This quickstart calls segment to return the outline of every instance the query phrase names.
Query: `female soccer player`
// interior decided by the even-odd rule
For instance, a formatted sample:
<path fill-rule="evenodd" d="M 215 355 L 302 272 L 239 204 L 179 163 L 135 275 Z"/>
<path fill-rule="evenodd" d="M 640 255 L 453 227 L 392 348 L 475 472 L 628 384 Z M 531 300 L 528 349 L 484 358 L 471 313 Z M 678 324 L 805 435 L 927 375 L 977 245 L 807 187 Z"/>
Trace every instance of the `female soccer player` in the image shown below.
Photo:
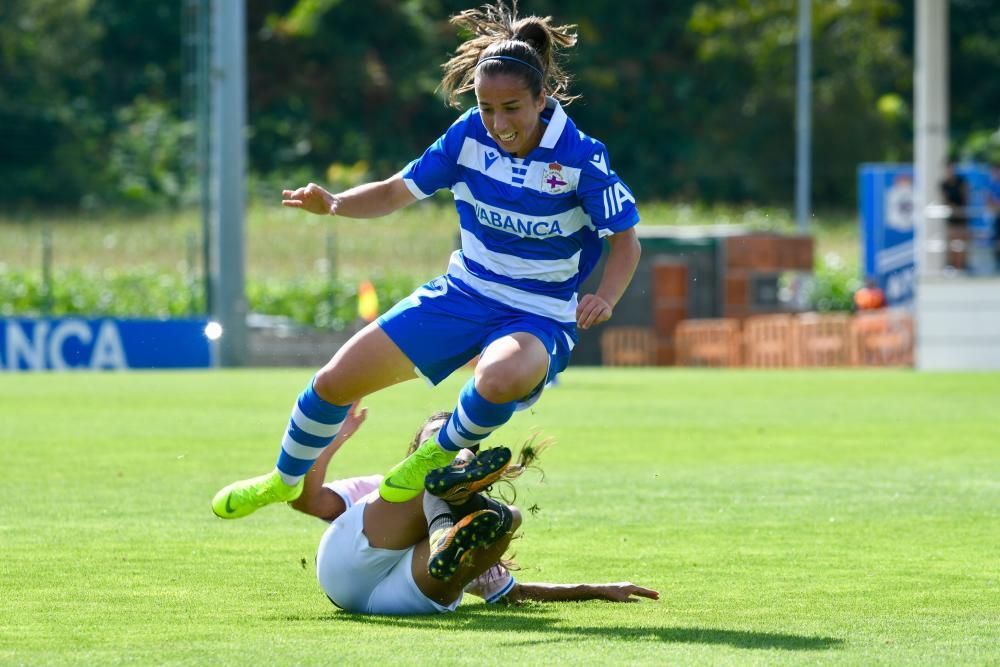
<path fill-rule="evenodd" d="M 574 26 L 552 26 L 550 17 L 519 17 L 502 3 L 456 14 L 452 23 L 474 34 L 445 65 L 441 86 L 454 106 L 460 94 L 474 89 L 477 105 L 463 114 L 428 150 L 393 177 L 333 194 L 315 184 L 283 192 L 283 205 L 317 214 L 366 218 L 382 216 L 448 187 L 455 197 L 463 247 L 452 255 L 447 273 L 421 287 L 347 342 L 312 379 L 295 403 L 274 472 L 224 487 L 213 499 L 213 511 L 222 518 L 240 518 L 271 502 L 294 500 L 301 492 L 303 476 L 336 434 L 351 404 L 368 394 L 418 375 L 435 385 L 480 353 L 474 377 L 464 386 L 447 426 L 384 477 L 380 491 L 385 501 L 404 502 L 420 494 L 427 471 L 447 465 L 461 448 L 476 444 L 510 419 L 515 409 L 535 402 L 545 385 L 566 367 L 579 327 L 585 329 L 608 320 L 633 275 L 641 250 L 633 227 L 640 221 L 633 196 L 611 167 L 605 145 L 578 130 L 559 102 L 573 100 L 566 92 L 568 78 L 556 60 L 557 50 L 575 45 Z M 596 292 L 578 297 L 578 288 L 600 259 L 603 238 L 611 248 Z"/>
<path fill-rule="evenodd" d="M 378 495 L 379 475 L 339 480 L 323 485 L 330 459 L 365 420 L 365 412 L 350 411 L 335 441 L 324 451 L 306 475 L 303 493 L 292 504 L 294 508 L 332 523 L 321 539 L 317 556 L 317 578 L 325 594 L 337 606 L 348 611 L 373 614 L 427 614 L 454 611 L 466 591 L 491 603 L 529 600 L 547 602 L 603 599 L 620 602 L 634 602 L 641 598 L 658 599 L 658 592 L 626 582 L 603 584 L 568 584 L 518 583 L 500 560 L 521 520 L 518 510 L 483 497 L 463 499 L 465 506 L 482 507 L 467 514 L 429 494 L 403 503 L 388 503 Z M 409 451 L 438 432 L 448 421 L 449 413 L 435 413 L 419 428 Z M 469 458 L 473 454 L 466 449 L 461 453 Z M 491 449 L 475 458 L 487 457 Z M 433 571 L 436 564 L 444 571 Z"/>

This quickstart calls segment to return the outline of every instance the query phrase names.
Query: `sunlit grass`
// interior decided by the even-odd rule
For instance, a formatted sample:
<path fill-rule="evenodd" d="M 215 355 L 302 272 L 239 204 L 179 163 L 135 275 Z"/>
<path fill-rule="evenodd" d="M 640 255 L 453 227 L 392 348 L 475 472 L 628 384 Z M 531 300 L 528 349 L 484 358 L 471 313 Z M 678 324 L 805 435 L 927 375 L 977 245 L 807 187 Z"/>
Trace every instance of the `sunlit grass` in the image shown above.
<path fill-rule="evenodd" d="M 187 664 L 238 665 L 374 664 L 499 665 L 995 664 L 1000 637 L 1000 464 L 995 403 L 1000 391 L 999 374 L 917 374 L 905 371 L 786 372 L 570 369 L 531 411 L 520 412 L 490 440 L 515 446 L 537 428 L 558 441 L 543 455 L 544 481 L 530 470 L 519 482 L 518 505 L 542 509 L 526 518 L 516 549 L 519 581 L 634 581 L 660 590 L 662 600 L 622 606 L 598 602 L 491 609 L 471 598 L 453 615 L 425 618 L 374 618 L 346 614 L 331 606 L 315 583 L 314 553 L 324 524 L 284 507 L 270 507 L 237 522 L 214 518 L 208 504 L 217 487 L 272 467 L 290 407 L 311 374 L 306 370 L 139 373 L 0 374 L 0 436 L 7 474 L 0 488 L 0 583 L 0 663 L 21 665 Z M 461 372 L 436 389 L 410 382 L 370 397 L 368 422 L 333 460 L 331 477 L 383 472 L 399 459 L 418 421 L 432 410 L 451 407 L 467 373 Z"/>
<path fill-rule="evenodd" d="M 281 279 L 331 273 L 352 279 L 371 278 L 386 273 L 424 279 L 444 272 L 450 252 L 457 246 L 458 228 L 453 205 L 443 196 L 434 201 L 417 204 L 379 220 L 330 219 L 288 210 L 269 202 L 257 202 L 248 209 L 245 247 L 247 275 Z M 58 269 L 145 268 L 201 276 L 203 262 L 202 223 L 198 211 L 184 211 L 137 216 L 116 212 L 81 215 L 46 215 L 20 219 L 0 218 L 0 268 L 42 270 L 44 236 L 49 235 L 53 267 Z M 750 231 L 797 232 L 794 218 L 784 209 L 699 206 L 656 202 L 642 204 L 643 225 L 739 225 Z M 851 215 L 834 213 L 815 216 L 810 229 L 817 241 L 817 258 L 834 251 L 852 266 L 859 255 L 857 224 Z"/>

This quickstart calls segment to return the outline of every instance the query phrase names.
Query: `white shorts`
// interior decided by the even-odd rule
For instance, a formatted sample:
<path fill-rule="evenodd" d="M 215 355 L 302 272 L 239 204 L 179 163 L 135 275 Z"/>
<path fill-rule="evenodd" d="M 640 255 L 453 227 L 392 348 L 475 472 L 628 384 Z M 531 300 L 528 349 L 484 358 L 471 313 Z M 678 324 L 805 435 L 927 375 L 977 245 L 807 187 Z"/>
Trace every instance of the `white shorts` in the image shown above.
<path fill-rule="evenodd" d="M 433 601 L 422 593 L 413 578 L 411 568 L 414 549 L 394 550 L 371 547 L 363 531 L 364 512 L 369 503 L 359 502 L 349 509 L 332 523 L 321 539 L 317 555 L 317 577 L 321 588 L 336 606 L 349 612 L 385 615 L 433 614 L 453 611 L 461 601 L 461 596 L 451 605 L 445 606 Z"/>

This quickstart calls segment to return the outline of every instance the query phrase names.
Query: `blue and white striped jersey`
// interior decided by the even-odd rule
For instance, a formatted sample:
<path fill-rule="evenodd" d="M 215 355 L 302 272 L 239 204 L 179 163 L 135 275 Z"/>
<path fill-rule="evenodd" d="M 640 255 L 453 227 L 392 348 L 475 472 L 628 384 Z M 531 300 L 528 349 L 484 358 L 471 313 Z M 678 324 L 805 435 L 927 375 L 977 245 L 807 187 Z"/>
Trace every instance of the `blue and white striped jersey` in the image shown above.
<path fill-rule="evenodd" d="M 523 159 L 501 151 L 484 126 L 476 107 L 465 113 L 430 147 L 402 171 L 404 182 L 417 199 L 426 198 L 443 187 L 453 191 L 461 229 L 461 249 L 452 255 L 447 277 L 460 286 L 524 311 L 566 322 L 574 322 L 578 289 L 600 258 L 602 237 L 629 229 L 640 219 L 632 193 L 610 167 L 606 146 L 578 130 L 558 102 L 549 97 L 541 118 L 547 125 L 539 146 Z"/>

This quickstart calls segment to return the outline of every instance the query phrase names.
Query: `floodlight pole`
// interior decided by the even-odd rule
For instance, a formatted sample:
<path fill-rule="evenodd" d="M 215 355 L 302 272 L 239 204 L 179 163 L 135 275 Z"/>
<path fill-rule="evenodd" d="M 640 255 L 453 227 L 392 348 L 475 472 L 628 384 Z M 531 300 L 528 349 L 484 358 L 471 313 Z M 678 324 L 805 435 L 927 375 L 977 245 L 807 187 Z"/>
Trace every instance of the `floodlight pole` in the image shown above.
<path fill-rule="evenodd" d="M 212 7 L 212 145 L 211 171 L 212 175 L 211 294 L 212 318 L 223 326 L 223 334 L 219 342 L 219 363 L 223 366 L 244 366 L 248 359 L 247 304 L 245 290 L 244 260 L 245 168 L 246 83 L 245 44 L 246 17 L 244 0 L 212 0 Z"/>
<path fill-rule="evenodd" d="M 927 216 L 927 207 L 939 200 L 938 191 L 948 147 L 948 23 L 949 13 L 948 2 L 944 0 L 916 0 L 916 39 L 914 85 L 915 107 L 914 125 L 915 183 L 915 260 L 917 273 L 921 276 L 938 274 L 944 269 L 946 257 L 946 241 L 945 221 L 939 216 Z"/>
<path fill-rule="evenodd" d="M 811 66 L 812 57 L 811 40 L 811 0 L 798 0 L 798 13 L 797 101 L 796 144 L 796 185 L 795 204 L 797 225 L 799 232 L 804 234 L 809 231 L 811 188 Z"/>

